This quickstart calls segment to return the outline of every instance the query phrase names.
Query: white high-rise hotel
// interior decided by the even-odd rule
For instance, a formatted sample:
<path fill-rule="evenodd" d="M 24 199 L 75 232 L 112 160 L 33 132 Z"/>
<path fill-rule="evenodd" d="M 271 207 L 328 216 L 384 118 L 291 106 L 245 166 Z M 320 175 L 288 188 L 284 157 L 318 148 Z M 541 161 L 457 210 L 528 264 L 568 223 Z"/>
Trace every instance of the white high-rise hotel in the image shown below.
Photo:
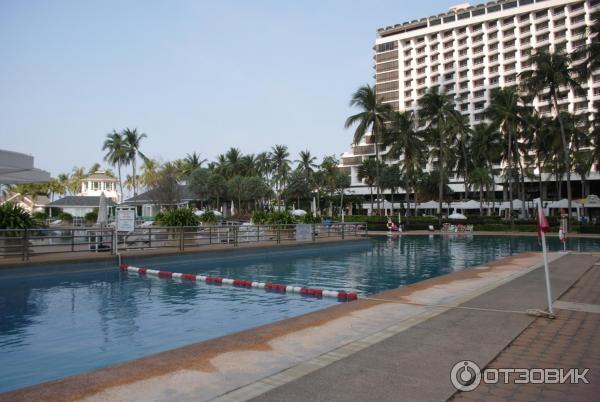
<path fill-rule="evenodd" d="M 488 105 L 492 88 L 517 85 L 519 72 L 530 68 L 529 55 L 537 49 L 555 50 L 562 48 L 568 52 L 588 42 L 587 26 L 591 24 L 591 13 L 600 10 L 600 0 L 509 0 L 471 6 L 467 3 L 455 6 L 445 13 L 379 29 L 374 48 L 376 90 L 385 103 L 389 103 L 397 110 L 417 110 L 419 98 L 431 87 L 438 86 L 440 90 L 454 97 L 458 110 L 470 118 L 471 125 L 483 121 L 483 112 Z M 368 136 L 359 145 L 352 145 L 351 150 L 342 154 L 340 166 L 351 175 L 354 194 L 368 194 L 369 190 L 357 177 L 358 166 L 364 158 L 373 157 L 376 149 Z M 600 74 L 593 76 L 584 87 L 587 91 L 587 96 L 576 95 L 571 91 L 559 100 L 559 106 L 574 113 L 591 112 L 593 101 L 600 99 Z M 534 100 L 534 106 L 542 113 L 550 113 L 549 97 Z M 457 192 L 465 191 L 460 177 L 451 178 L 451 188 Z M 600 180 L 600 175 L 594 171 L 589 179 Z M 553 180 L 549 175 L 544 175 L 543 180 Z"/>

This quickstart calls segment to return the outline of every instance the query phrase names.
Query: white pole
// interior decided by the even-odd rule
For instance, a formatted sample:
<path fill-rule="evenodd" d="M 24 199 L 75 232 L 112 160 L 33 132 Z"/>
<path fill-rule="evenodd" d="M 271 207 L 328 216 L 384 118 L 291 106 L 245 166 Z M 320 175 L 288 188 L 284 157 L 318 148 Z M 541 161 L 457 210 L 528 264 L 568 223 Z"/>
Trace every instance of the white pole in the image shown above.
<path fill-rule="evenodd" d="M 553 314 L 552 302 L 551 287 L 549 272 L 548 260 L 547 253 L 547 248 L 545 234 L 544 230 L 540 230 L 543 252 L 544 268 L 545 274 L 545 278 L 547 294 L 548 310 L 550 314 Z M 538 200 L 538 225 L 541 225 L 540 218 L 541 214 L 543 213 L 542 210 L 541 200 Z"/>
<path fill-rule="evenodd" d="M 545 234 L 542 230 L 541 236 L 542 240 L 543 253 L 544 263 L 545 278 L 547 291 L 548 311 L 553 315 L 551 288 L 549 273 L 546 242 Z"/>

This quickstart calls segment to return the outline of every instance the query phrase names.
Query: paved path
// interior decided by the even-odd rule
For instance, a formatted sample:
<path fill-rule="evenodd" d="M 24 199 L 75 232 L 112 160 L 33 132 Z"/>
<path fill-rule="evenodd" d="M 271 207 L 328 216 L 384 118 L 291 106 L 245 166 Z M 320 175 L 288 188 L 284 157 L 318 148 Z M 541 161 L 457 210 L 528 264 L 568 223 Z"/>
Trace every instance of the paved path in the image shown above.
<path fill-rule="evenodd" d="M 421 401 L 445 401 L 456 392 L 450 382 L 450 370 L 455 363 L 462 360 L 472 360 L 484 368 L 523 331 L 532 324 L 544 327 L 548 326 L 575 325 L 575 321 L 565 322 L 574 319 L 576 315 L 589 313 L 560 313 L 554 322 L 521 314 L 477 310 L 453 309 L 410 328 L 405 331 L 327 366 L 256 397 L 256 401 L 361 401 L 369 400 L 384 401 L 412 400 Z M 545 308 L 545 289 L 542 269 L 537 269 L 529 273 L 480 296 L 462 305 L 468 307 L 524 311 L 531 308 Z M 591 255 L 570 255 L 553 263 L 551 267 L 552 286 L 556 296 L 563 294 L 599 259 Z M 590 342 L 576 349 L 579 354 L 596 345 Z M 552 341 L 551 334 L 543 334 L 545 345 Z M 594 296 L 585 297 L 584 302 L 595 301 Z M 573 331 L 562 334 L 568 337 Z M 587 328 L 588 333 L 595 328 Z"/>
<path fill-rule="evenodd" d="M 459 401 L 502 401 L 506 400 L 525 401 L 561 401 L 570 402 L 600 400 L 600 266 L 594 266 L 565 294 L 554 305 L 557 315 L 557 320 L 548 320 L 538 319 L 514 340 L 488 367 L 501 368 L 589 368 L 588 380 L 591 384 L 527 384 L 523 385 L 511 384 L 481 385 L 472 392 L 457 393 L 452 400 Z"/>

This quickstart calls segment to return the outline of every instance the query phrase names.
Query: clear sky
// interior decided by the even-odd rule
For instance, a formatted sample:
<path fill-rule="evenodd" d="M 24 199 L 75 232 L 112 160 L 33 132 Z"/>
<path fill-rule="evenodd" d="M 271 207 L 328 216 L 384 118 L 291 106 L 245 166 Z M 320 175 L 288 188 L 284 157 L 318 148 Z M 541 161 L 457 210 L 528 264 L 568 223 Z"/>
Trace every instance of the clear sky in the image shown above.
<path fill-rule="evenodd" d="M 288 145 L 294 160 L 299 150 L 308 149 L 316 155 L 339 154 L 350 146 L 352 132 L 343 128 L 344 119 L 351 113 L 348 102 L 353 91 L 360 85 L 373 82 L 372 49 L 376 28 L 443 12 L 463 0 L 275 1 L 173 1 L 51 0 L 41 1 L 1 0 L 0 8 L 0 148 L 33 154 L 38 167 L 51 171 L 53 175 L 102 161 L 101 145 L 107 132 L 134 126 L 148 135 L 141 150 L 149 156 L 164 161 L 178 158 L 194 151 L 211 160 L 231 146 L 239 147 L 244 153 L 257 153 L 279 143 Z"/>

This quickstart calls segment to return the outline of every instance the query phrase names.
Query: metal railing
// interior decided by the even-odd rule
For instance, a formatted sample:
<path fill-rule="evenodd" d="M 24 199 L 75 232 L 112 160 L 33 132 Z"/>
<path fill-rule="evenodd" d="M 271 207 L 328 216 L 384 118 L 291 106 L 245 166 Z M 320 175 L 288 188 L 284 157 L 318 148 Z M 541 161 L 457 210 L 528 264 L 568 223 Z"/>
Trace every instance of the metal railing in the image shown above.
<path fill-rule="evenodd" d="M 241 244 L 257 243 L 278 244 L 299 241 L 316 242 L 322 239 L 340 239 L 364 237 L 368 235 L 366 222 L 340 223 L 335 222 L 327 224 L 254 225 L 242 224 L 212 225 L 173 227 L 152 226 L 146 227 L 137 227 L 130 233 L 117 232 L 112 228 L 80 227 L 67 227 L 35 229 L 0 229 L 0 258 L 19 258 L 25 262 L 32 256 L 51 254 L 83 252 L 107 252 L 113 254 L 117 251 L 169 248 L 181 251 L 203 247 L 230 245 L 235 247 Z"/>

